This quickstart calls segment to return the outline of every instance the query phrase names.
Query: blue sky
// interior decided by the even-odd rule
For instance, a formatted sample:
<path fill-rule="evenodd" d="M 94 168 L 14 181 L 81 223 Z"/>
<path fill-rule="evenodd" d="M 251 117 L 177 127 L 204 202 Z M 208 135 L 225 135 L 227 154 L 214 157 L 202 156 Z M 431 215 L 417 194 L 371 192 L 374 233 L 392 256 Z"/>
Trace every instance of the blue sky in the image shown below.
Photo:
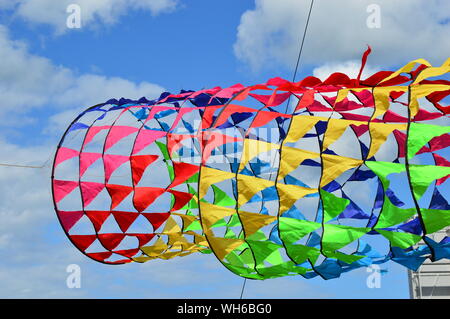
<path fill-rule="evenodd" d="M 57 297 L 74 298 L 239 298 L 243 279 L 231 274 L 211 255 L 192 255 L 182 258 L 121 266 L 106 266 L 87 259 L 71 245 L 60 228 L 52 207 L 49 186 L 49 162 L 65 127 L 83 109 L 111 98 L 156 97 L 163 90 L 197 89 L 241 83 L 247 85 L 264 82 L 271 77 L 291 78 L 309 1 L 287 0 L 223 0 L 205 1 L 147 0 L 139 2 L 134 0 L 106 1 L 96 6 L 88 1 L 16 0 L 0 0 L 0 91 L 2 98 L 0 113 L 0 162 L 33 165 L 48 164 L 42 169 L 0 167 L 0 219 L 0 297 L 37 298 Z M 338 3 L 318 0 L 313 12 L 298 79 L 311 74 L 323 77 L 334 71 L 358 72 L 360 55 L 369 43 L 374 49 L 366 69 L 366 75 L 381 67 L 394 69 L 415 58 L 423 57 L 435 64 L 441 64 L 450 53 L 450 41 L 434 41 L 449 38 L 449 2 L 435 0 L 426 2 L 417 0 L 377 1 L 381 10 L 381 29 L 369 29 L 366 25 L 368 1 L 346 0 Z M 260 282 L 247 281 L 244 297 L 251 298 L 408 298 L 407 271 L 396 263 L 387 263 L 388 273 L 382 276 L 381 288 L 371 289 L 366 286 L 367 271 L 362 269 L 343 275 L 340 279 L 327 281 L 320 279 L 284 278 Z M 69 29 L 65 27 L 66 8 L 69 3 L 79 3 L 82 11 L 82 29 Z M 80 265 L 82 272 L 82 288 L 69 290 L 66 285 L 66 266 L 73 263 Z M 412 34 L 415 40 L 407 41 Z"/>

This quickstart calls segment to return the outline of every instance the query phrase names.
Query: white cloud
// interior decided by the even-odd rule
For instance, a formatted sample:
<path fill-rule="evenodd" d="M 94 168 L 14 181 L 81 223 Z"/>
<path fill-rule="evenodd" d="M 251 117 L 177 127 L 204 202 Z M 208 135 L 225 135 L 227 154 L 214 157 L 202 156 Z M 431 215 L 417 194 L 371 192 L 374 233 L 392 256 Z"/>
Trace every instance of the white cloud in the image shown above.
<path fill-rule="evenodd" d="M 69 4 L 78 4 L 81 9 L 81 16 L 82 26 L 100 23 L 107 24 L 113 24 L 122 16 L 126 15 L 129 10 L 143 10 L 148 11 L 153 15 L 173 11 L 177 5 L 177 0 L 98 0 L 94 1 L 90 0 L 59 0 L 56 2 L 53 0 L 0 0 L 0 9 L 10 9 L 15 8 L 16 15 L 28 21 L 34 23 L 41 23 L 51 25 L 60 33 L 66 31 L 66 20 L 69 14 L 65 11 Z"/>
<path fill-rule="evenodd" d="M 382 0 L 376 1 L 381 10 L 381 28 L 367 28 L 366 21 L 368 17 L 367 6 L 375 1 L 363 0 L 327 1 L 315 0 L 301 63 L 318 64 L 355 60 L 359 60 L 367 45 L 371 45 L 374 51 L 369 58 L 370 62 L 384 67 L 402 64 L 420 57 L 425 58 L 436 64 L 441 64 L 448 56 L 450 49 L 450 42 L 445 40 L 450 32 L 450 24 L 446 22 L 450 16 L 450 2 L 441 0 L 426 1 L 416 0 L 400 0 L 396 1 Z M 270 68 L 274 69 L 280 65 L 292 68 L 295 64 L 299 48 L 299 42 L 303 33 L 310 1 L 286 0 L 282 1 L 270 0 L 255 0 L 255 9 L 247 11 L 242 15 L 234 48 L 236 56 L 254 70 Z"/>
<path fill-rule="evenodd" d="M 109 77 L 93 74 L 79 74 L 63 66 L 56 65 L 49 59 L 30 53 L 25 43 L 10 39 L 8 30 L 0 24 L 0 94 L 2 98 L 0 110 L 0 125 L 8 125 L 15 116 L 29 112 L 37 108 L 48 107 L 57 109 L 66 108 L 83 108 L 103 102 L 111 98 L 119 98 L 123 97 L 137 99 L 143 96 L 153 98 L 157 96 L 164 90 L 161 86 L 147 82 L 135 83 L 119 77 Z"/>

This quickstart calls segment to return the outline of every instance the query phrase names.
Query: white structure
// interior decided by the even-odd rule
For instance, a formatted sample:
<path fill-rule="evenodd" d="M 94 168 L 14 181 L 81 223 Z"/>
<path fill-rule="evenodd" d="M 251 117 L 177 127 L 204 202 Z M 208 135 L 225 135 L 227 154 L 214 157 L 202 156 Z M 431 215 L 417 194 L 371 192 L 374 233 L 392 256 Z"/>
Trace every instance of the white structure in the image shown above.
<path fill-rule="evenodd" d="M 450 259 L 442 259 L 433 263 L 427 259 L 421 267 L 416 272 L 408 271 L 410 295 L 410 298 L 415 299 L 443 299 L 450 298 Z M 438 243 L 445 235 L 450 236 L 450 228 L 429 236 L 429 237 Z"/>

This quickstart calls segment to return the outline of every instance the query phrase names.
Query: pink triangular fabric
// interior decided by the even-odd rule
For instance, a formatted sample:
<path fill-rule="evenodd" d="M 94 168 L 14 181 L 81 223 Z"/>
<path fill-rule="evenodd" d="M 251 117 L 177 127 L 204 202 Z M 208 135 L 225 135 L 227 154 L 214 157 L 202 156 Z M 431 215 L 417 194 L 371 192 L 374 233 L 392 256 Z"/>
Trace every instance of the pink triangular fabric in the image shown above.
<path fill-rule="evenodd" d="M 84 205 L 85 206 L 89 205 L 104 188 L 105 188 L 105 184 L 101 183 L 91 182 L 81 182 L 80 184 L 81 188 Z"/>
<path fill-rule="evenodd" d="M 103 159 L 104 163 L 105 177 L 106 182 L 108 182 L 113 172 L 124 163 L 130 159 L 130 156 L 105 154 Z"/>
<path fill-rule="evenodd" d="M 79 152 L 76 150 L 71 149 L 63 147 L 60 147 L 58 151 L 56 156 L 54 165 L 55 167 L 59 165 L 61 163 L 65 161 L 74 157 L 78 156 Z"/>
<path fill-rule="evenodd" d="M 138 134 L 137 138 L 136 138 L 132 154 L 136 154 L 138 153 L 147 146 L 152 143 L 156 140 L 166 135 L 166 132 L 153 130 L 142 129 Z"/>
<path fill-rule="evenodd" d="M 250 93 L 249 95 L 251 96 L 260 102 L 267 106 L 277 106 L 281 104 L 285 101 L 290 97 L 292 93 L 290 92 L 285 92 L 287 93 L 282 93 L 271 95 L 263 95 Z"/>
<path fill-rule="evenodd" d="M 101 131 L 105 129 L 108 129 L 112 126 L 92 126 L 94 127 L 90 127 L 86 134 L 85 140 L 84 141 L 83 146 L 87 144 Z"/>
<path fill-rule="evenodd" d="M 210 101 L 210 103 L 212 99 L 216 97 L 221 98 L 230 98 L 236 93 L 242 91 L 245 87 L 241 84 L 236 84 L 232 86 L 231 87 L 225 88 L 219 91 L 211 97 Z"/>
<path fill-rule="evenodd" d="M 139 129 L 135 127 L 125 126 L 115 126 L 113 127 L 112 127 L 106 139 L 105 146 L 105 150 L 109 149 L 110 148 L 119 141 L 129 135 L 137 131 Z"/>
<path fill-rule="evenodd" d="M 88 168 L 102 156 L 102 154 L 100 153 L 84 153 L 84 152 L 80 154 L 80 176 L 84 176 L 83 175 Z"/>
<path fill-rule="evenodd" d="M 58 216 L 65 231 L 69 232 L 72 227 L 80 220 L 83 215 L 83 211 L 57 211 Z"/>
<path fill-rule="evenodd" d="M 79 185 L 78 182 L 70 181 L 57 180 L 53 180 L 53 192 L 56 204 L 60 201 L 71 192 Z"/>

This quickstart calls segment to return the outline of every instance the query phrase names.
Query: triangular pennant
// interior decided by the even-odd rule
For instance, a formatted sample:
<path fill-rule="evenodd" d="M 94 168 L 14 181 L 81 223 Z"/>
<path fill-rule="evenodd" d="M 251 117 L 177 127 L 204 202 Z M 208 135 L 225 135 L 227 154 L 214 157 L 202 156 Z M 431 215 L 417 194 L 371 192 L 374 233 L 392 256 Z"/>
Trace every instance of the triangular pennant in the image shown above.
<path fill-rule="evenodd" d="M 345 198 L 339 197 L 333 194 L 323 190 L 321 190 L 320 193 L 323 204 L 323 221 L 328 222 L 336 217 L 343 212 L 350 202 L 351 201 Z"/>
<path fill-rule="evenodd" d="M 408 136 L 408 158 L 412 158 L 425 144 L 435 137 L 448 133 L 450 133 L 450 126 L 440 126 L 420 123 L 411 123 L 411 124 Z"/>
<path fill-rule="evenodd" d="M 196 173 L 199 171 L 200 167 L 197 165 L 187 163 L 179 162 L 173 162 L 174 171 L 174 175 L 175 177 L 169 187 L 170 188 L 174 187 L 184 182 L 194 175 Z"/>
<path fill-rule="evenodd" d="M 446 167 L 429 165 L 416 165 L 410 164 L 409 169 L 411 178 L 411 182 L 414 193 L 416 199 L 420 199 L 432 182 L 448 175 L 450 175 L 450 167 Z"/>
<path fill-rule="evenodd" d="M 174 211 L 176 211 L 182 208 L 183 207 L 193 198 L 194 194 L 178 191 L 172 190 L 168 190 L 169 192 L 173 194 L 175 198 L 175 202 L 173 208 L 172 206 L 171 212 Z"/>
<path fill-rule="evenodd" d="M 252 160 L 257 156 L 262 153 L 268 152 L 274 149 L 279 149 L 281 145 L 273 143 L 269 143 L 262 141 L 248 138 L 244 140 L 244 145 L 242 153 L 239 168 L 239 172 L 246 166 L 248 162 Z"/>
<path fill-rule="evenodd" d="M 295 143 L 314 127 L 315 124 L 320 121 L 327 120 L 326 118 L 317 117 L 313 116 L 309 116 L 299 115 L 292 118 L 291 124 L 287 135 L 284 143 Z"/>
<path fill-rule="evenodd" d="M 57 214 L 60 221 L 65 231 L 68 232 L 76 222 L 78 222 L 83 215 L 83 211 L 57 211 Z"/>
<path fill-rule="evenodd" d="M 242 174 L 238 174 L 238 199 L 239 207 L 245 204 L 256 194 L 264 189 L 268 188 L 276 184 L 272 181 Z"/>
<path fill-rule="evenodd" d="M 201 177 L 199 180 L 199 199 L 202 199 L 206 194 L 209 188 L 213 184 L 215 184 L 228 179 L 233 178 L 236 176 L 234 173 L 222 171 L 217 169 L 206 167 L 207 166 L 202 166 L 200 171 Z"/>
<path fill-rule="evenodd" d="M 110 130 L 106 139 L 104 147 L 105 151 L 112 147 L 114 145 L 119 141 L 129 135 L 138 131 L 138 128 L 129 126 L 113 126 Z"/>
<path fill-rule="evenodd" d="M 354 124 L 349 125 L 351 126 L 355 133 L 356 133 L 357 137 L 361 137 L 362 135 L 368 131 L 369 127 L 367 124 L 360 124 L 358 125 Z"/>
<path fill-rule="evenodd" d="M 79 173 L 81 177 L 89 167 L 100 158 L 102 157 L 102 154 L 100 153 L 90 153 L 82 152 L 80 155 L 79 159 L 80 161 L 80 171 Z"/>
<path fill-rule="evenodd" d="M 151 144 L 156 140 L 166 135 L 166 132 L 153 130 L 141 129 L 138 134 L 135 141 L 132 153 L 132 155 L 139 153 L 142 150 L 147 146 Z"/>
<path fill-rule="evenodd" d="M 341 119 L 330 119 L 328 123 L 327 129 L 325 134 L 324 136 L 322 148 L 323 150 L 324 151 L 337 140 L 339 139 L 349 126 L 351 124 L 355 124 L 356 121 L 353 121 Z"/>
<path fill-rule="evenodd" d="M 312 221 L 296 219 L 287 217 L 279 217 L 279 230 L 280 236 L 283 242 L 291 244 L 297 241 L 302 238 L 308 234 L 321 227 L 321 223 L 312 222 Z"/>
<path fill-rule="evenodd" d="M 148 242 L 154 238 L 155 234 L 153 233 L 149 234 L 127 234 L 133 236 L 134 236 L 138 239 L 139 243 L 139 247 L 141 247 L 148 243 Z"/>
<path fill-rule="evenodd" d="M 395 130 L 401 131 L 407 129 L 407 124 L 393 124 L 381 123 L 371 122 L 369 126 L 371 137 L 371 141 L 369 153 L 367 158 L 370 158 L 376 154 L 380 147 L 386 140 L 389 135 Z"/>
<path fill-rule="evenodd" d="M 105 154 L 103 157 L 104 166 L 105 174 L 105 179 L 107 183 L 113 172 L 119 167 L 131 158 L 129 157 L 130 156 Z"/>
<path fill-rule="evenodd" d="M 72 242 L 74 243 L 77 248 L 84 252 L 96 239 L 97 238 L 96 235 L 70 235 L 69 237 Z"/>
<path fill-rule="evenodd" d="M 178 234 L 182 231 L 180 227 L 174 219 L 170 216 L 169 216 L 166 221 L 165 224 L 163 231 L 160 233 L 165 234 Z M 169 243 L 171 243 L 172 238 L 169 238 Z"/>
<path fill-rule="evenodd" d="M 244 231 L 247 238 L 252 235 L 260 229 L 265 226 L 270 224 L 276 220 L 276 216 L 265 215 L 261 214 L 241 211 L 238 212 Z"/>
<path fill-rule="evenodd" d="M 106 187 L 109 194 L 111 198 L 111 209 L 113 209 L 119 205 L 128 195 L 132 192 L 133 188 L 129 186 L 117 185 L 111 184 L 107 184 Z"/>
<path fill-rule="evenodd" d="M 92 126 L 94 127 L 90 127 L 87 132 L 83 143 L 83 147 L 87 144 L 101 131 L 106 129 L 110 129 L 110 126 Z"/>
<path fill-rule="evenodd" d="M 79 184 L 80 183 L 73 181 L 54 180 L 56 179 L 53 180 L 53 193 L 56 204 L 60 201 L 75 189 Z"/>
<path fill-rule="evenodd" d="M 210 228 L 217 222 L 228 216 L 230 216 L 236 213 L 236 210 L 233 208 L 229 208 L 218 206 L 205 202 L 200 202 L 200 208 L 202 213 L 201 216 L 201 221 L 205 229 L 205 233 L 210 232 Z"/>
<path fill-rule="evenodd" d="M 279 170 L 278 180 L 283 179 L 287 175 L 298 168 L 304 160 L 309 159 L 314 159 L 320 157 L 320 154 L 313 152 L 295 148 L 286 146 L 283 146 L 281 153 L 280 169 Z"/>
<path fill-rule="evenodd" d="M 151 204 L 162 194 L 165 192 L 165 188 L 147 187 L 136 187 L 134 192 L 133 201 L 134 206 L 138 212 L 142 212 L 143 211 Z"/>
<path fill-rule="evenodd" d="M 114 253 L 107 251 L 104 252 L 88 253 L 87 255 L 91 258 L 97 261 L 104 262 L 106 258 L 107 259 Z"/>
<path fill-rule="evenodd" d="M 75 150 L 63 147 L 59 148 L 55 159 L 54 164 L 55 167 L 59 165 L 61 163 L 65 161 L 74 157 L 78 156 L 79 153 L 80 152 Z"/>
<path fill-rule="evenodd" d="M 236 200 L 233 198 L 232 198 L 225 192 L 218 187 L 214 185 L 212 185 L 212 186 L 214 193 L 214 205 L 221 206 L 230 206 L 234 207 L 236 204 Z"/>
<path fill-rule="evenodd" d="M 240 246 L 245 243 L 245 241 L 240 239 L 221 238 L 219 237 L 209 236 L 207 239 L 210 244 L 210 247 L 218 258 L 222 260 L 230 253 Z"/>
<path fill-rule="evenodd" d="M 161 257 L 163 253 L 168 247 L 166 243 L 159 237 L 155 243 L 150 246 L 141 247 L 141 249 L 143 252 L 144 253 L 150 257 L 157 257 L 161 258 Z"/>
<path fill-rule="evenodd" d="M 88 206 L 105 187 L 105 183 L 89 182 L 81 182 L 80 185 L 84 206 Z"/>
<path fill-rule="evenodd" d="M 169 218 L 170 214 L 171 213 L 142 213 L 143 216 L 146 217 L 153 226 L 155 231 Z"/>
<path fill-rule="evenodd" d="M 121 255 L 128 258 L 131 258 L 137 254 L 140 250 L 139 248 L 134 248 L 136 249 L 117 250 L 113 252 L 120 255 Z"/>
<path fill-rule="evenodd" d="M 302 187 L 301 186 L 285 184 L 281 183 L 277 183 L 276 187 L 277 187 L 278 191 L 280 204 L 279 213 L 280 216 L 285 212 L 292 208 L 296 201 L 305 196 L 309 194 L 317 193 L 317 189 Z"/>
<path fill-rule="evenodd" d="M 139 215 L 138 213 L 132 212 L 114 211 L 112 213 L 120 228 L 124 233 L 127 231 L 130 226 L 136 219 Z"/>
<path fill-rule="evenodd" d="M 117 233 L 107 233 L 105 234 L 98 234 L 98 237 L 102 245 L 107 249 L 111 251 L 119 245 L 121 241 L 125 238 L 125 234 Z"/>
<path fill-rule="evenodd" d="M 342 225 L 328 224 L 324 224 L 324 227 L 322 239 L 322 249 L 324 250 L 333 252 L 334 251 L 340 249 L 357 240 L 371 230 L 368 228 L 361 228 Z"/>
<path fill-rule="evenodd" d="M 130 160 L 131 164 L 132 173 L 133 185 L 137 185 L 141 179 L 147 167 L 156 160 L 157 160 L 159 156 L 157 155 L 133 155 Z"/>
<path fill-rule="evenodd" d="M 259 127 L 263 126 L 274 119 L 278 117 L 290 117 L 290 115 L 288 115 L 276 112 L 266 111 L 259 111 L 256 115 L 251 124 L 250 128 Z"/>
<path fill-rule="evenodd" d="M 105 221 L 110 215 L 112 213 L 109 211 L 85 211 L 86 215 L 88 216 L 95 228 L 96 232 L 98 232 Z"/>
<path fill-rule="evenodd" d="M 348 170 L 362 165 L 363 161 L 361 160 L 340 156 L 326 154 L 322 154 L 323 173 L 320 185 L 322 188 Z"/>

